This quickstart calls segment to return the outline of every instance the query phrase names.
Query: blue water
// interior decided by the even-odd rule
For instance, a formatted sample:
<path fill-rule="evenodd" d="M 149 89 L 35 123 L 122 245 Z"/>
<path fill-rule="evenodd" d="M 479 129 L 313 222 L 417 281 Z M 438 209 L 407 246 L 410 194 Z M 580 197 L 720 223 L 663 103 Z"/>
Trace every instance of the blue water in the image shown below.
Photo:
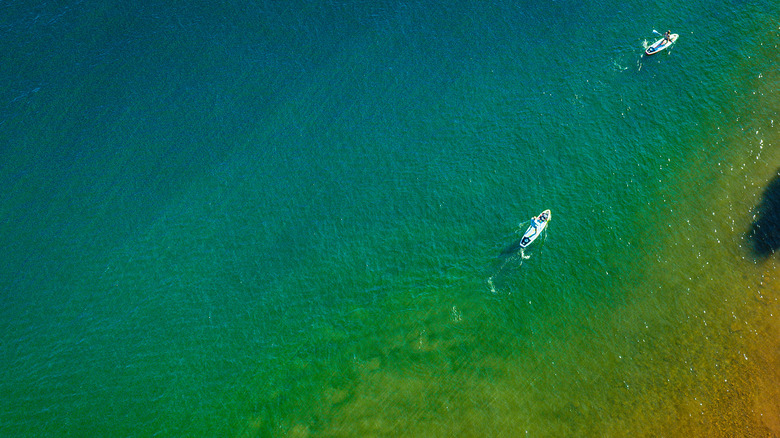
<path fill-rule="evenodd" d="M 763 281 L 774 273 L 774 261 L 753 258 L 744 239 L 765 187 L 777 171 L 778 6 L 771 2 L 693 3 L 661 7 L 607 0 L 599 2 L 391 2 L 347 3 L 204 2 L 181 5 L 77 1 L 28 5 L 18 2 L 0 3 L 0 81 L 0 216 L 1 364 L 0 436 L 483 436 L 772 435 L 772 410 L 760 388 L 772 372 L 760 358 L 777 344 L 764 327 L 777 323 L 777 290 Z M 546 235 L 522 259 L 510 249 L 530 217 L 549 207 L 554 214 Z M 649 58 L 641 54 L 667 28 L 681 36 L 671 48 Z"/>

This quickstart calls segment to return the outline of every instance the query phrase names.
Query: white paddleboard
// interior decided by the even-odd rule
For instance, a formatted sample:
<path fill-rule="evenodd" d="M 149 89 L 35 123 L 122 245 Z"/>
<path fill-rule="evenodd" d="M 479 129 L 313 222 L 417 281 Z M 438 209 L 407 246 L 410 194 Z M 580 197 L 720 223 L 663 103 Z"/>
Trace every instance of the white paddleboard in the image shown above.
<path fill-rule="evenodd" d="M 520 242 L 520 247 L 525 248 L 538 238 L 546 227 L 551 217 L 551 211 L 548 209 L 543 212 L 538 216 L 533 218 L 529 227 L 524 234 Z"/>
<path fill-rule="evenodd" d="M 646 49 L 645 54 L 649 56 L 657 53 L 667 48 L 673 44 L 677 39 L 679 35 L 677 34 L 670 34 L 670 40 L 664 43 L 664 38 L 657 41 Z"/>

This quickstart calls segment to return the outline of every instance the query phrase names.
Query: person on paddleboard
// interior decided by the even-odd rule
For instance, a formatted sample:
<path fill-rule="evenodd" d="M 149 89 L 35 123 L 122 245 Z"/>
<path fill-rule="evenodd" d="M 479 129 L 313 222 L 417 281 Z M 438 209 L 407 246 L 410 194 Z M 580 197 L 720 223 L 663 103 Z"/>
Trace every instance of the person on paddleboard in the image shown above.
<path fill-rule="evenodd" d="M 666 43 L 671 41 L 671 33 L 668 29 L 664 35 L 664 40 L 663 44 L 667 44 Z"/>

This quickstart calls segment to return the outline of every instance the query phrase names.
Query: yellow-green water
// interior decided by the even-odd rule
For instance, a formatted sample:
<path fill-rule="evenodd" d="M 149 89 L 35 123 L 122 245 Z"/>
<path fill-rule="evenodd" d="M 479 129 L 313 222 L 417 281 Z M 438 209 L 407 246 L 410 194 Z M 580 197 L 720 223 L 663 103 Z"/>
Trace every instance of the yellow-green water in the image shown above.
<path fill-rule="evenodd" d="M 646 4 L 605 2 L 572 5 L 508 2 L 429 4 L 410 2 L 288 4 L 237 2 L 180 7 L 148 2 L 132 6 L 80 2 L 64 5 L 7 4 L 1 25 L 7 44 L 0 76 L 8 84 L 0 108 L 0 242 L 7 252 L 0 262 L 2 344 L 0 434 L 11 436 L 777 436 L 778 306 L 777 260 L 752 253 L 748 233 L 780 164 L 777 128 L 777 4 L 700 3 L 648 10 Z M 523 231 L 519 225 L 548 207 L 554 214 L 545 237 L 529 248 L 526 260 L 507 250 Z M 644 46 L 668 27 L 682 36 L 670 51 L 643 58 Z"/>

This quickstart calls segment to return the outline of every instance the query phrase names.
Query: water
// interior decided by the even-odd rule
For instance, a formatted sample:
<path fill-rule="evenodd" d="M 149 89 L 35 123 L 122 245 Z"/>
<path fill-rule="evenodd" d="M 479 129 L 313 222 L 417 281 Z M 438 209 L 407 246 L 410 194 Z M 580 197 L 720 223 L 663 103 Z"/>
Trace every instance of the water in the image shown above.
<path fill-rule="evenodd" d="M 774 2 L 678 5 L 659 10 L 640 3 L 603 1 L 572 5 L 564 3 L 271 3 L 117 4 L 76 1 L 32 7 L 11 2 L 2 6 L 0 209 L 2 316 L 0 434 L 10 436 L 614 436 L 765 436 L 777 433 L 777 306 L 776 259 L 753 256 L 747 236 L 763 194 L 777 171 L 778 9 Z M 518 238 L 522 223 L 548 207 L 554 212 L 545 240 L 525 259 L 501 271 L 502 252 Z M 668 27 L 681 37 L 670 50 L 646 59 L 642 49 Z"/>

